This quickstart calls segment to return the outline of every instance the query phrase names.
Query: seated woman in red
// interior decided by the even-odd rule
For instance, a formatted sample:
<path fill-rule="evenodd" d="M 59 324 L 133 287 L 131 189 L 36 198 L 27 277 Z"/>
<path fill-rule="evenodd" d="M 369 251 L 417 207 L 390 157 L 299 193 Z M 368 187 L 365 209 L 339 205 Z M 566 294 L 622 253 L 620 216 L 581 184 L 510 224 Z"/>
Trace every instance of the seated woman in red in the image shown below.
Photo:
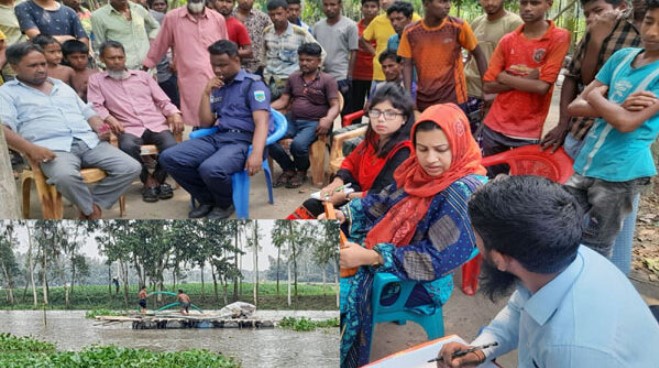
<path fill-rule="evenodd" d="M 377 193 L 394 181 L 393 174 L 397 167 L 409 157 L 411 150 L 411 143 L 409 139 L 409 133 L 414 120 L 413 102 L 401 87 L 392 83 L 387 83 L 378 89 L 370 101 L 370 108 L 367 113 L 370 121 L 364 139 L 344 160 L 340 169 L 329 185 L 320 190 L 320 199 L 327 198 L 337 207 L 343 205 L 351 199 L 364 196 L 367 191 Z M 324 211 L 323 202 L 319 199 L 309 198 L 286 219 L 314 219 Z M 347 195 L 343 190 L 336 190 L 347 184 L 355 191 Z"/>

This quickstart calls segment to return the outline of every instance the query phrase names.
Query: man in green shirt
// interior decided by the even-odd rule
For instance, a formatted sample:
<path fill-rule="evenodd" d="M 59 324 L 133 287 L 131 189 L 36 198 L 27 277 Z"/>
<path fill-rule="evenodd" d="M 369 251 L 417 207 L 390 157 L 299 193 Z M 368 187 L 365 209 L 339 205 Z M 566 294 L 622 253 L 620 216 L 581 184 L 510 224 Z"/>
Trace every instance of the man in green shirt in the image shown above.
<path fill-rule="evenodd" d="M 108 40 L 112 40 L 120 42 L 125 47 L 126 61 L 126 67 L 129 69 L 140 69 L 145 58 L 149 50 L 150 44 L 149 40 L 155 39 L 159 29 L 159 23 L 150 15 L 146 9 L 141 6 L 127 0 L 109 0 L 108 4 L 100 8 L 92 13 L 92 27 L 97 46 Z"/>

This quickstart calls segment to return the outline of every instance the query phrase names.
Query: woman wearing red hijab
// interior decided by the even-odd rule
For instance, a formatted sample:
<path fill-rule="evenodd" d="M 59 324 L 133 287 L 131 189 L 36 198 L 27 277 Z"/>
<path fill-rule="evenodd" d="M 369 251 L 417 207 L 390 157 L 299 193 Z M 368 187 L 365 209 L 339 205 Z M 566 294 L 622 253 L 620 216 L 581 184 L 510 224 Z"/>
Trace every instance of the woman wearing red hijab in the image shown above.
<path fill-rule="evenodd" d="M 470 132 L 468 119 L 456 104 L 444 104 L 430 107 L 423 112 L 413 127 L 411 134 L 414 152 L 394 173 L 395 183 L 381 191 L 351 202 L 344 210 L 350 231 L 350 239 L 356 241 L 340 251 L 340 263 L 342 268 L 360 267 L 356 275 L 342 280 L 341 289 L 345 297 L 341 304 L 343 334 L 341 344 L 341 367 L 357 367 L 367 363 L 372 320 L 370 297 L 374 272 L 390 272 L 405 280 L 417 280 L 422 282 L 413 292 L 407 307 L 413 307 L 428 304 L 444 305 L 450 295 L 452 283 L 440 279 L 467 261 L 476 244 L 467 211 L 467 203 L 472 193 L 486 181 L 485 170 L 481 164 L 480 150 Z"/>

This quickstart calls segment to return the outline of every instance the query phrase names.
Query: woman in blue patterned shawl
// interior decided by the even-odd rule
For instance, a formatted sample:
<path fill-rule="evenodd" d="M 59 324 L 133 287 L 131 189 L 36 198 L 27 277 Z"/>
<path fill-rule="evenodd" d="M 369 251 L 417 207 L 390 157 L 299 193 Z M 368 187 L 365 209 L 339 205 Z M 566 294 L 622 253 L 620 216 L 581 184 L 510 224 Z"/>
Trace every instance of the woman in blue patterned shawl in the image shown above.
<path fill-rule="evenodd" d="M 338 217 L 345 217 L 351 240 L 340 254 L 341 268 L 358 268 L 356 275 L 341 280 L 341 310 L 342 316 L 341 367 L 350 368 L 367 364 L 372 330 L 371 290 L 375 272 L 390 272 L 402 279 L 419 281 L 406 305 L 412 308 L 429 304 L 440 306 L 447 301 L 452 289 L 452 279 L 445 276 L 468 260 L 475 246 L 474 236 L 467 213 L 467 202 L 472 193 L 486 181 L 480 151 L 470 132 L 468 119 L 459 107 L 453 104 L 443 104 L 430 107 L 420 115 L 411 132 L 414 150 L 410 158 L 401 165 L 394 174 L 395 182 L 382 191 L 351 202 Z"/>

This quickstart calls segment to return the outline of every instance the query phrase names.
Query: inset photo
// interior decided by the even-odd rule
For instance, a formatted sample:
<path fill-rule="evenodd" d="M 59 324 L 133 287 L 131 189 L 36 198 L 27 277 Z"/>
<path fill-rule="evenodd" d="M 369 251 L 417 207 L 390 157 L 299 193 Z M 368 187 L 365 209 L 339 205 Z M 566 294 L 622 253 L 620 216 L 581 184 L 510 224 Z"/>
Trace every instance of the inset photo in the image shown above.
<path fill-rule="evenodd" d="M 205 220 L 10 221 L 0 221 L 0 350 L 0 367 L 38 366 L 69 367 L 76 361 L 90 362 L 88 366 L 138 366 L 142 364 L 160 367 L 336 367 L 339 363 L 339 240 L 338 223 L 333 221 Z"/>

